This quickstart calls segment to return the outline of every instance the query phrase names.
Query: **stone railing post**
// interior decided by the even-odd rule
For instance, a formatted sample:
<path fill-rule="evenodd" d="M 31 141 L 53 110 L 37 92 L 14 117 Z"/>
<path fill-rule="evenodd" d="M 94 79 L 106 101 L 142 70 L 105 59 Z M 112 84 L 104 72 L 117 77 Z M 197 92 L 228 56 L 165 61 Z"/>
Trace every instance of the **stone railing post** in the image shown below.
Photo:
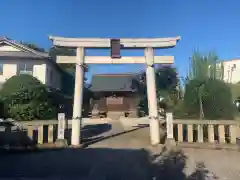
<path fill-rule="evenodd" d="M 167 135 L 166 144 L 167 148 L 170 148 L 176 146 L 176 143 L 174 138 L 173 127 L 173 116 L 172 112 L 167 112 L 166 115 L 166 119 Z"/>
<path fill-rule="evenodd" d="M 65 117 L 65 113 L 58 113 L 58 134 L 57 139 L 62 140 L 66 139 L 65 138 L 66 121 Z"/>
<path fill-rule="evenodd" d="M 66 139 L 65 138 L 65 132 L 67 125 L 67 121 L 65 117 L 65 113 L 61 113 L 63 112 L 59 113 L 58 114 L 58 127 L 57 131 L 58 131 L 57 135 L 57 139 L 55 143 L 57 145 L 55 146 L 62 147 L 67 147 L 68 145 L 68 143 Z"/>

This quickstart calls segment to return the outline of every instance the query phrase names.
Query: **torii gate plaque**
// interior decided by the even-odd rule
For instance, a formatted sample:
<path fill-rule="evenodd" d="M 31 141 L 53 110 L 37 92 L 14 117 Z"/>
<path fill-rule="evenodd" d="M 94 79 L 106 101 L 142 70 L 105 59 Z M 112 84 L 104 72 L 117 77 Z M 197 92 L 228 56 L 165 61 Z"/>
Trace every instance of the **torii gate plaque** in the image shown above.
<path fill-rule="evenodd" d="M 48 37 L 53 41 L 53 45 L 56 46 L 76 48 L 76 56 L 57 56 L 57 63 L 75 63 L 76 65 L 75 81 L 74 100 L 73 114 L 72 125 L 72 137 L 71 142 L 73 146 L 80 146 L 80 137 L 82 113 L 83 85 L 84 86 L 83 80 L 84 76 L 84 64 L 140 64 L 144 63 L 147 65 L 146 72 L 147 88 L 148 102 L 150 125 L 150 134 L 152 146 L 160 143 L 160 133 L 158 115 L 157 100 L 156 89 L 154 64 L 171 64 L 175 61 L 173 56 L 154 56 L 154 48 L 168 48 L 176 46 L 177 41 L 180 40 L 180 37 L 166 38 L 148 38 L 144 39 L 140 38 L 130 39 L 119 39 L 115 40 L 104 38 L 72 38 L 56 37 L 52 36 Z M 111 56 L 84 56 L 84 48 L 111 48 Z M 144 49 L 144 57 L 130 57 L 120 56 L 120 48 L 131 49 Z"/>

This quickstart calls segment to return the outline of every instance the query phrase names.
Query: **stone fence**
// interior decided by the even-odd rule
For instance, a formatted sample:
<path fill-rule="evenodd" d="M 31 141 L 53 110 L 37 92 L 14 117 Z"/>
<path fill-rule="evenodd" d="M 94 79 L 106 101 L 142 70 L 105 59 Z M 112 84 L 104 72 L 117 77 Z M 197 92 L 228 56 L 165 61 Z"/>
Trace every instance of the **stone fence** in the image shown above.
<path fill-rule="evenodd" d="M 34 120 L 36 121 L 31 121 L 11 122 L 3 123 L 5 122 L 0 122 L 0 146 L 3 145 L 15 145 L 13 146 L 26 145 L 26 147 L 29 143 L 37 145 L 49 144 L 53 144 L 58 138 L 58 129 L 59 121 L 57 120 Z M 82 125 L 82 126 L 91 125 L 107 124 L 112 120 L 106 119 L 108 118 L 97 119 L 93 119 L 89 120 L 88 118 L 83 118 Z M 67 120 L 67 124 L 65 127 L 65 138 L 67 138 L 70 142 L 71 136 L 71 130 L 72 120 Z"/>
<path fill-rule="evenodd" d="M 237 138 L 240 137 L 240 121 L 224 120 L 173 120 L 173 126 L 172 133 L 173 131 L 173 136 L 177 143 L 183 143 L 196 144 L 203 143 L 225 145 L 223 144 L 228 144 L 237 145 Z M 50 144 L 55 142 L 57 138 L 58 134 L 58 120 L 43 120 L 41 121 L 27 121 L 19 123 L 19 128 L 13 128 L 9 126 L 5 125 L 5 130 L 0 130 L 0 143 L 2 143 L 3 136 L 11 137 L 15 133 L 21 143 L 24 138 L 35 142 L 35 144 Z M 147 125 L 149 124 L 147 118 L 124 118 L 119 120 L 125 128 L 125 130 L 130 129 L 134 126 Z M 83 126 L 87 125 L 108 124 L 114 120 L 106 119 L 83 119 Z M 71 120 L 69 120 L 67 124 L 66 129 L 71 130 Z M 165 121 L 161 120 L 162 127 L 164 127 Z M 71 135 L 64 136 L 69 140 Z"/>
<path fill-rule="evenodd" d="M 174 136 L 178 143 L 179 142 L 186 142 L 191 143 L 195 142 L 199 143 L 208 142 L 206 143 L 229 144 L 236 144 L 237 138 L 240 137 L 240 121 L 232 120 L 175 120 L 173 121 L 174 127 Z"/>

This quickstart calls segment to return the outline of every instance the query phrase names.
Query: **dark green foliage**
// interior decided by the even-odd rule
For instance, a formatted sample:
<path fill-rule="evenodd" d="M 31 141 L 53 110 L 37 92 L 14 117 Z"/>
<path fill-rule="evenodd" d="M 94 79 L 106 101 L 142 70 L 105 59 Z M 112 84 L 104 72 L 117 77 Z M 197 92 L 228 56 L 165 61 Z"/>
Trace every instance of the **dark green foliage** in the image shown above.
<path fill-rule="evenodd" d="M 162 96 L 165 100 L 166 101 L 158 104 L 161 108 L 170 110 L 178 100 L 178 92 L 177 88 L 179 81 L 177 74 L 176 69 L 170 66 L 166 66 L 164 67 L 160 67 L 156 69 L 156 88 L 158 101 Z M 147 95 L 146 78 L 146 74 L 145 72 L 141 74 L 140 81 L 140 85 L 139 85 L 141 96 L 142 97 L 139 104 L 139 109 L 144 115 L 148 114 L 148 104 Z"/>
<path fill-rule="evenodd" d="M 53 105 L 54 108 L 55 106 L 57 110 L 58 108 L 58 112 L 60 111 L 59 107 L 61 106 L 59 105 L 63 106 L 63 109 L 62 109 L 66 116 L 68 118 L 72 117 L 73 105 L 73 97 L 68 95 L 61 91 L 56 89 L 51 89 L 51 92 L 49 92 L 49 96 L 48 97 L 51 101 Z"/>
<path fill-rule="evenodd" d="M 45 49 L 40 47 L 35 44 L 25 42 L 21 41 L 20 43 L 23 45 L 36 51 L 43 52 L 45 52 Z"/>
<path fill-rule="evenodd" d="M 240 98 L 240 84 L 228 84 L 229 88 L 230 87 L 232 94 L 232 100 L 236 100 L 239 96 Z"/>
<path fill-rule="evenodd" d="M 47 88 L 37 79 L 30 75 L 20 75 L 18 76 L 14 76 L 7 80 L 2 89 L 0 93 L 4 104 L 5 114 L 6 117 L 10 117 L 16 120 L 23 120 L 44 119 L 50 119 L 56 116 L 56 107 L 53 106 L 52 98 L 49 98 L 49 92 Z"/>
<path fill-rule="evenodd" d="M 138 112 L 140 117 L 148 115 L 148 100 L 146 96 L 144 96 L 144 97 L 140 99 L 138 107 Z"/>
<path fill-rule="evenodd" d="M 61 85 L 62 85 L 61 89 L 64 94 L 68 95 L 73 96 L 74 92 L 75 80 L 74 76 L 69 73 L 65 71 L 63 71 L 62 76 L 61 83 L 62 81 Z"/>
<path fill-rule="evenodd" d="M 195 113 L 189 113 L 189 112 L 185 106 L 185 105 L 183 100 L 179 100 L 176 104 L 173 109 L 173 115 L 174 119 L 198 119 L 199 117 L 199 112 Z"/>
<path fill-rule="evenodd" d="M 231 89 L 223 82 L 219 80 L 212 80 L 210 79 L 205 83 L 204 88 L 205 94 L 203 97 L 203 107 L 205 115 L 208 119 L 233 119 L 234 113 L 234 106 L 232 100 Z"/>
<path fill-rule="evenodd" d="M 230 88 L 225 83 L 220 80 L 209 79 L 205 80 L 201 80 L 193 79 L 195 80 L 190 80 L 186 86 L 184 98 L 184 105 L 186 109 L 185 109 L 189 115 L 194 115 L 194 114 L 199 116 L 200 112 L 200 100 L 199 95 L 200 87 L 202 88 L 202 92 L 200 92 L 200 93 L 202 100 L 203 110 L 205 119 L 209 119 L 213 120 L 218 119 L 233 119 L 234 113 L 234 109 L 232 101 L 232 97 Z"/>
<path fill-rule="evenodd" d="M 170 92 L 175 91 L 179 81 L 177 77 L 177 74 L 176 69 L 168 66 L 166 67 L 162 67 L 157 69 L 156 72 L 156 85 L 158 90 L 165 90 Z"/>
<path fill-rule="evenodd" d="M 202 80 L 194 79 L 195 80 L 191 80 L 186 84 L 185 88 L 184 101 L 184 106 L 189 114 L 196 114 L 199 118 L 199 106 L 200 102 L 198 96 L 199 98 L 199 93 L 200 87 L 203 83 L 203 81 Z"/>
<path fill-rule="evenodd" d="M 0 118 L 3 118 L 4 116 L 4 104 L 1 98 L 0 101 Z"/>
<path fill-rule="evenodd" d="M 60 47 L 54 47 L 49 50 L 49 54 L 52 59 L 52 60 L 56 62 L 56 59 L 57 55 L 68 56 L 75 56 L 76 54 L 75 50 L 73 49 L 64 48 Z M 68 64 L 60 64 L 60 67 L 65 71 L 71 74 L 72 75 L 74 75 L 75 71 L 75 64 L 71 64 L 72 63 Z"/>

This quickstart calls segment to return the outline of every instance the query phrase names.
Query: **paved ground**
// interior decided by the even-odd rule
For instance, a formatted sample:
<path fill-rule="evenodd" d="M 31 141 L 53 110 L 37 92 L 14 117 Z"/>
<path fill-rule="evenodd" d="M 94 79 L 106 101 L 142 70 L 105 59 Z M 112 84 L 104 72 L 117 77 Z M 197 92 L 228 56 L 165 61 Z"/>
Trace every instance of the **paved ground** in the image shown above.
<path fill-rule="evenodd" d="M 85 149 L 68 149 L 56 151 L 47 150 L 43 152 L 20 154 L 4 154 L 0 155 L 0 178 L 7 177 L 23 177 L 28 178 L 39 177 L 53 179 L 61 178 L 62 179 L 87 179 L 85 178 L 99 180 L 103 179 L 126 180 L 130 179 L 143 180 L 150 180 L 153 175 L 159 179 L 191 180 L 190 177 L 199 174 L 203 174 L 223 180 L 240 180 L 240 153 L 233 151 L 207 150 L 193 149 L 184 149 L 184 154 L 180 153 L 172 153 L 165 156 L 161 148 L 149 146 L 149 128 L 143 128 L 117 136 L 113 136 L 104 140 L 91 144 Z M 112 123 L 112 130 L 98 135 L 98 137 L 105 137 L 113 134 L 122 132 L 123 129 L 119 123 Z M 161 158 L 162 163 L 152 164 L 152 155 L 162 153 Z M 199 180 L 207 179 L 206 177 Z M 198 168 L 196 169 L 197 164 Z"/>

